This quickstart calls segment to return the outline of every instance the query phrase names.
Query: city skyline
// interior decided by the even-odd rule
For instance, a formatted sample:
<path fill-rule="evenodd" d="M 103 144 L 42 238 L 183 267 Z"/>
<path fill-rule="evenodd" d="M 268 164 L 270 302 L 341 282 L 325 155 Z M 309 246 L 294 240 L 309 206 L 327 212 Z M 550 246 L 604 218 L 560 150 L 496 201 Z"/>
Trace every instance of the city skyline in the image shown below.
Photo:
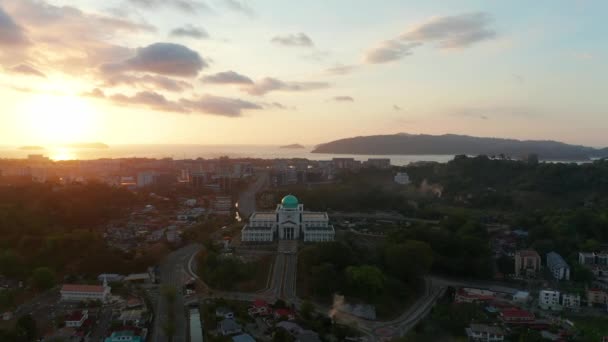
<path fill-rule="evenodd" d="M 400 133 L 457 134 L 525 139 L 549 139 L 592 146 L 608 146 L 604 131 L 608 124 L 601 83 L 608 73 L 603 61 L 608 48 L 603 42 L 606 31 L 602 16 L 608 5 L 599 1 L 562 1 L 549 3 L 465 1 L 450 2 L 386 1 L 380 6 L 366 1 L 313 1 L 303 4 L 274 1 L 210 0 L 158 0 L 68 1 L 0 0 L 0 109 L 1 145 L 40 145 L 95 141 L 111 144 L 278 144 L 298 143 L 312 145 L 350 136 Z"/>

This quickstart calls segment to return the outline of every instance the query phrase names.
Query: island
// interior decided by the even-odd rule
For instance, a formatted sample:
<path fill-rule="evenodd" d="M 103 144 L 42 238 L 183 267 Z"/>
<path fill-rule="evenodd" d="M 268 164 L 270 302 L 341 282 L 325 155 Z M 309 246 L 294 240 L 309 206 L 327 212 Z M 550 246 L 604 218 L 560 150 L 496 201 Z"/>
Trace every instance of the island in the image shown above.
<path fill-rule="evenodd" d="M 296 144 L 292 144 L 280 146 L 281 149 L 303 149 L 306 147 L 300 144 L 294 143 Z"/>
<path fill-rule="evenodd" d="M 108 145 L 100 142 L 86 142 L 82 143 L 73 143 L 65 145 L 65 147 L 75 148 L 84 149 L 108 149 L 109 147 Z"/>
<path fill-rule="evenodd" d="M 19 150 L 30 151 L 44 150 L 45 148 L 41 146 L 29 145 L 25 146 L 23 146 L 19 147 Z"/>
<path fill-rule="evenodd" d="M 608 157 L 608 148 L 599 149 L 585 146 L 567 144 L 562 142 L 546 140 L 521 140 L 460 135 L 450 134 L 441 135 L 411 134 L 401 133 L 389 135 L 360 136 L 332 141 L 316 146 L 312 153 L 351 154 L 382 155 L 481 155 L 520 158 L 535 154 L 542 160 L 563 161 L 587 161 L 592 159 Z"/>

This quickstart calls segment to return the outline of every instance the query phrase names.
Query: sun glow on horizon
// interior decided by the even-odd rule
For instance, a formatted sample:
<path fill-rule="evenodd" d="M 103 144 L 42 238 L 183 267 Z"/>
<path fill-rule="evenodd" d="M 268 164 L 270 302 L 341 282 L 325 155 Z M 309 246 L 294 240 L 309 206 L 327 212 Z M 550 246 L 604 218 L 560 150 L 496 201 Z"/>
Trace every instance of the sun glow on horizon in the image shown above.
<path fill-rule="evenodd" d="M 32 96 L 29 100 L 24 102 L 19 110 L 22 113 L 19 125 L 24 137 L 33 142 L 50 143 L 71 143 L 96 140 L 95 138 L 99 116 L 96 108 L 85 99 L 76 96 L 64 95 L 37 94 Z"/>
<path fill-rule="evenodd" d="M 50 159 L 55 161 L 72 160 L 77 159 L 77 157 L 75 153 L 70 150 L 71 149 L 60 147 L 62 148 L 52 149 L 49 156 Z"/>

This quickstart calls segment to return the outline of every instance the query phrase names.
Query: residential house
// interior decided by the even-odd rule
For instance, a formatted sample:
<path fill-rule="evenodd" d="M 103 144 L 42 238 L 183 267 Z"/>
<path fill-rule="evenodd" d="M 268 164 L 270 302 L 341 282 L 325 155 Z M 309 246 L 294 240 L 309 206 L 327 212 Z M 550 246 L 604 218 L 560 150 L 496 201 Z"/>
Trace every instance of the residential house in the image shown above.
<path fill-rule="evenodd" d="M 595 253 L 583 252 L 579 252 L 578 255 L 579 264 L 584 265 L 593 265 L 596 263 L 595 258 L 596 257 Z"/>
<path fill-rule="evenodd" d="M 283 321 L 276 323 L 276 327 L 284 329 L 292 335 L 295 336 L 299 334 L 303 331 L 303 328 L 296 323 L 291 322 L 287 321 Z"/>
<path fill-rule="evenodd" d="M 506 324 L 527 324 L 535 320 L 535 315 L 530 312 L 516 308 L 511 308 L 502 311 L 499 315 L 500 319 Z"/>
<path fill-rule="evenodd" d="M 222 334 L 220 335 L 226 336 L 240 334 L 242 331 L 242 327 L 237 322 L 232 319 L 225 319 L 221 321 L 220 321 L 218 325 L 218 331 Z"/>
<path fill-rule="evenodd" d="M 580 265 L 585 265 L 589 266 L 591 265 L 608 266 L 608 252 L 592 253 L 594 252 L 579 252 L 578 255 Z"/>
<path fill-rule="evenodd" d="M 526 291 L 517 291 L 513 296 L 512 300 L 517 303 L 525 304 L 526 303 L 530 300 L 530 293 Z"/>
<path fill-rule="evenodd" d="M 288 309 L 280 308 L 281 309 L 276 309 L 274 312 L 274 318 L 278 320 L 278 319 L 285 318 L 288 320 L 294 320 L 295 318 L 295 314 L 292 310 Z"/>
<path fill-rule="evenodd" d="M 125 326 L 132 326 L 141 327 L 145 322 L 145 310 L 139 309 L 135 309 L 131 310 L 126 310 L 122 311 L 118 319 Z"/>
<path fill-rule="evenodd" d="M 234 314 L 232 310 L 226 307 L 218 307 L 215 312 L 216 317 L 220 317 L 226 319 L 234 319 Z"/>
<path fill-rule="evenodd" d="M 105 342 L 142 342 L 144 341 L 142 337 L 138 335 L 133 331 L 129 330 L 124 330 L 126 331 L 118 331 L 114 332 L 108 337 L 103 341 Z"/>
<path fill-rule="evenodd" d="M 234 336 L 233 335 L 232 340 L 234 342 L 254 342 L 256 341 L 251 335 L 247 334 L 242 334 Z"/>
<path fill-rule="evenodd" d="M 100 274 L 97 278 L 99 282 L 103 282 L 105 280 L 110 283 L 119 282 L 123 280 L 124 278 L 125 277 L 119 274 L 109 274 L 103 273 L 105 274 Z"/>
<path fill-rule="evenodd" d="M 555 252 L 551 252 L 546 255 L 547 266 L 553 275 L 554 278 L 558 280 L 570 280 L 570 269 L 568 265 L 561 255 Z"/>
<path fill-rule="evenodd" d="M 505 337 L 505 333 L 500 327 L 492 326 L 484 324 L 470 324 L 470 326 L 465 329 L 469 341 L 476 342 L 497 342 L 504 341 Z"/>
<path fill-rule="evenodd" d="M 456 292 L 455 297 L 455 303 L 476 303 L 489 301 L 495 299 L 495 293 L 492 291 L 480 289 L 468 288 L 461 288 Z"/>
<path fill-rule="evenodd" d="M 608 294 L 603 290 L 596 288 L 592 288 L 594 289 L 589 289 L 587 292 L 587 301 L 589 306 L 601 305 L 606 306 L 608 303 Z"/>
<path fill-rule="evenodd" d="M 66 317 L 65 322 L 65 326 L 69 328 L 80 328 L 88 318 L 88 312 L 87 310 L 83 310 L 81 311 L 77 311 L 73 312 Z"/>
<path fill-rule="evenodd" d="M 301 333 L 296 336 L 295 341 L 296 342 L 321 342 L 318 333 L 315 332 L 311 330 L 303 330 Z"/>
<path fill-rule="evenodd" d="M 124 281 L 130 283 L 151 283 L 152 281 L 149 273 L 137 273 L 133 274 L 130 274 L 124 278 Z"/>
<path fill-rule="evenodd" d="M 405 172 L 398 172 L 394 177 L 394 182 L 401 185 L 406 185 L 410 184 L 410 179 L 407 173 Z"/>
<path fill-rule="evenodd" d="M 560 302 L 560 291 L 545 290 L 541 290 L 539 294 L 539 306 L 544 310 L 552 310 L 557 311 L 562 309 Z"/>
<path fill-rule="evenodd" d="M 541 260 L 540 256 L 536 251 L 532 250 L 521 250 L 516 252 L 515 257 L 515 275 L 519 277 L 520 276 L 524 276 L 531 277 L 536 275 L 540 271 L 541 265 Z"/>
<path fill-rule="evenodd" d="M 562 302 L 562 307 L 570 309 L 576 309 L 580 308 L 581 301 L 580 296 L 579 294 L 568 294 L 564 293 L 561 298 Z"/>
<path fill-rule="evenodd" d="M 266 301 L 260 299 L 256 299 L 258 300 L 255 300 L 252 306 L 248 309 L 248 313 L 251 315 L 255 314 L 264 316 L 272 313 L 272 310 Z"/>

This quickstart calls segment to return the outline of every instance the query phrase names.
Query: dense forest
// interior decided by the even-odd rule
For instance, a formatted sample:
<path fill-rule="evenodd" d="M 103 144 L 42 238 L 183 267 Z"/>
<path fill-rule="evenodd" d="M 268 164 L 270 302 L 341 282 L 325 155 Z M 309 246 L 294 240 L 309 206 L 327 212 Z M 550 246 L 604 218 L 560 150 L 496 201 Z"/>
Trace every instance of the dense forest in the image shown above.
<path fill-rule="evenodd" d="M 450 134 L 439 135 L 411 134 L 399 133 L 401 134 L 365 136 L 341 139 L 318 145 L 312 152 L 317 153 L 380 155 L 454 155 L 458 154 L 473 155 L 497 155 L 502 154 L 518 158 L 533 154 L 539 155 L 542 160 L 588 160 L 595 157 L 606 157 L 608 150 L 576 145 L 571 145 L 556 141 L 524 140 L 478 137 Z"/>
<path fill-rule="evenodd" d="M 103 239 L 102 224 L 116 218 L 122 217 L 141 201 L 132 192 L 95 183 L 84 185 L 78 184 L 63 186 L 31 183 L 24 185 L 0 187 L 0 233 L 3 237 L 0 242 L 0 275 L 21 280 L 35 289 L 43 289 L 53 286 L 55 282 L 59 282 L 61 276 L 92 279 L 102 272 L 127 273 L 135 270 L 140 271 L 155 263 L 151 256 L 143 255 L 137 256 L 109 248 Z"/>
<path fill-rule="evenodd" d="M 429 245 L 421 241 L 409 240 L 396 240 L 390 243 L 372 244 L 361 243 L 355 236 L 347 236 L 345 241 L 306 246 L 299 254 L 298 261 L 299 283 L 306 284 L 300 287 L 305 288 L 303 296 L 311 296 L 318 300 L 325 302 L 331 302 L 333 295 L 337 293 L 346 296 L 351 301 L 361 301 L 374 304 L 379 317 L 389 318 L 400 310 L 407 301 L 411 300 L 420 289 L 421 284 L 420 277 L 429 271 L 433 262 L 433 253 Z M 416 263 L 403 262 L 416 259 Z"/>
<path fill-rule="evenodd" d="M 502 156 L 492 158 L 484 156 L 473 157 L 459 156 L 447 163 L 419 163 L 390 170 L 368 169 L 339 173 L 338 183 L 311 187 L 293 186 L 274 190 L 276 198 L 287 192 L 297 196 L 307 209 L 337 211 L 397 211 L 409 217 L 439 220 L 439 224 L 416 224 L 385 228 L 391 242 L 420 241 L 429 245 L 433 252 L 432 272 L 463 277 L 487 278 L 493 276 L 493 261 L 487 225 L 495 224 L 525 231 L 529 234 L 518 244 L 518 248 L 534 248 L 543 256 L 550 251 L 557 251 L 574 265 L 573 276 L 575 280 L 588 281 L 590 276 L 576 265 L 576 253 L 581 250 L 596 251 L 606 247 L 608 240 L 608 161 L 602 160 L 582 164 L 570 163 L 542 163 L 533 158 L 524 161 L 510 160 Z M 396 171 L 406 171 L 413 182 L 410 186 L 402 186 L 394 183 L 392 178 Z M 324 264 L 326 276 L 344 273 L 342 269 L 331 269 Z M 320 282 L 319 289 L 339 282 Z"/>

